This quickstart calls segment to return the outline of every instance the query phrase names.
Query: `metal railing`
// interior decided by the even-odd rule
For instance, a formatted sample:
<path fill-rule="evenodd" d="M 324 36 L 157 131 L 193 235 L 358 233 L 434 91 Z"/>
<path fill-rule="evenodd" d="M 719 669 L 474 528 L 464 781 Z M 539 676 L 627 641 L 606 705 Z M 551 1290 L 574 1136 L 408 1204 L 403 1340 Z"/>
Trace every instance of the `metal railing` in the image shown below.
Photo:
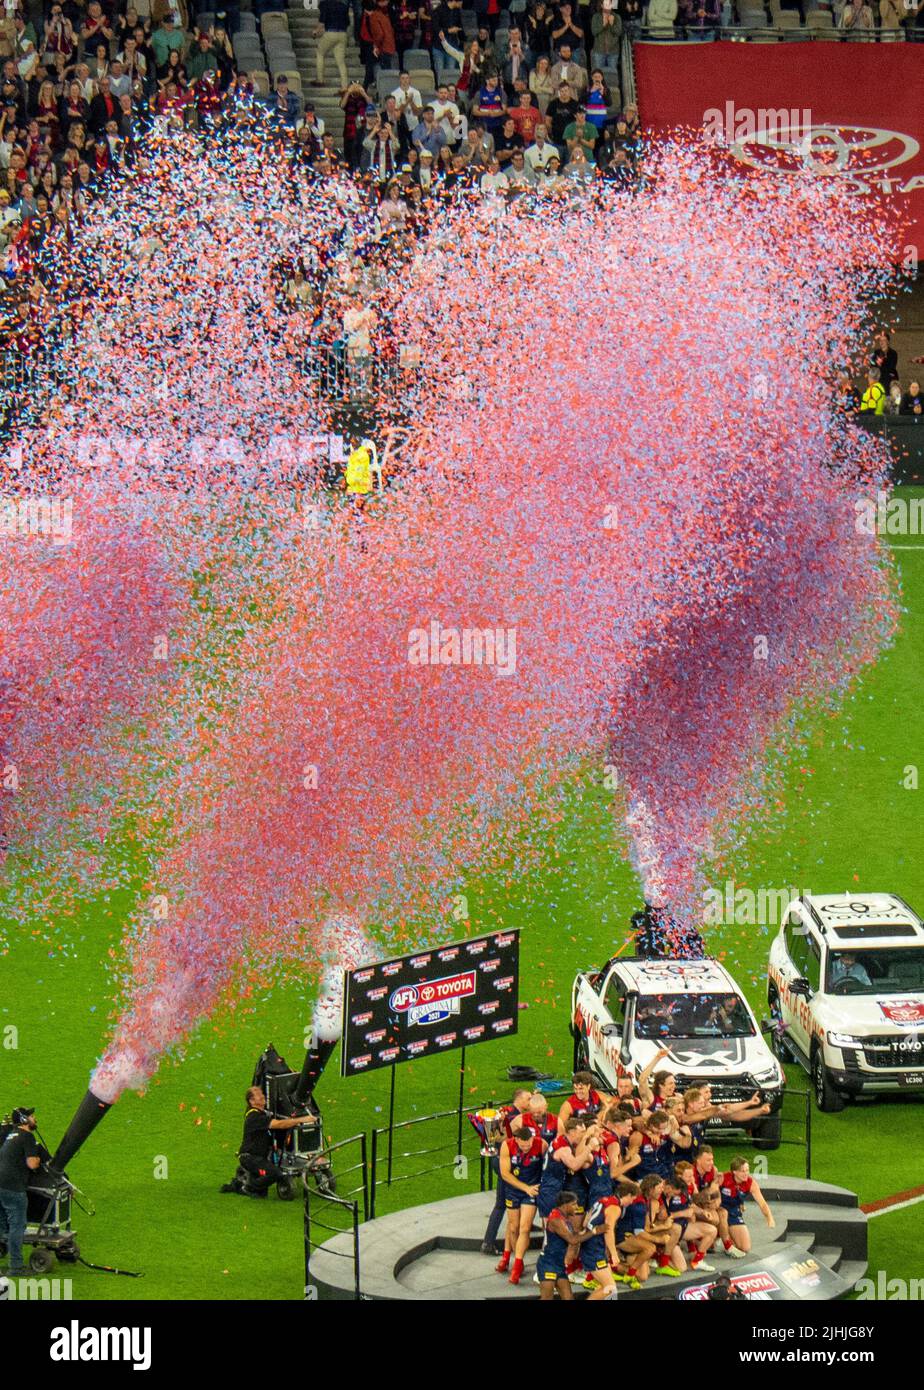
<path fill-rule="evenodd" d="M 311 1166 L 302 1173 L 304 1200 L 304 1297 L 309 1300 L 315 1290 L 311 1269 L 312 1255 L 324 1247 L 325 1257 L 349 1260 L 353 1266 L 354 1299 L 361 1300 L 361 1279 L 359 1226 L 370 1219 L 369 1191 L 366 1134 L 362 1133 L 321 1150 Z M 333 1168 L 335 1155 L 343 1155 L 352 1146 L 358 1146 L 358 1158 L 346 1168 L 338 1163 L 333 1176 L 339 1190 L 335 1192 L 331 1183 L 318 1181 L 317 1157 L 324 1156 Z M 338 1236 L 349 1236 L 348 1248 L 343 1250 L 332 1249 L 328 1242 Z M 358 1184 L 343 1191 L 343 1180 L 356 1172 L 360 1175 Z"/>

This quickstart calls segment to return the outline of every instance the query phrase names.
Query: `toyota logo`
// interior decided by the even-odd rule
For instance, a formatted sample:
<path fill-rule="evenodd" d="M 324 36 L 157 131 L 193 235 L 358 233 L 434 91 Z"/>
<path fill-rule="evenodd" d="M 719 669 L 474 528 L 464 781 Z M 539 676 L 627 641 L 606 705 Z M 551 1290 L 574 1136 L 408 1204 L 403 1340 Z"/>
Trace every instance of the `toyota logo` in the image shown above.
<path fill-rule="evenodd" d="M 872 184 L 891 192 L 892 177 L 889 171 L 914 159 L 920 151 L 919 142 L 912 137 L 898 132 L 868 127 L 831 125 L 791 126 L 780 129 L 761 130 L 731 143 L 730 152 L 739 162 L 768 173 L 792 176 L 806 173 L 840 179 L 857 192 L 870 192 Z"/>

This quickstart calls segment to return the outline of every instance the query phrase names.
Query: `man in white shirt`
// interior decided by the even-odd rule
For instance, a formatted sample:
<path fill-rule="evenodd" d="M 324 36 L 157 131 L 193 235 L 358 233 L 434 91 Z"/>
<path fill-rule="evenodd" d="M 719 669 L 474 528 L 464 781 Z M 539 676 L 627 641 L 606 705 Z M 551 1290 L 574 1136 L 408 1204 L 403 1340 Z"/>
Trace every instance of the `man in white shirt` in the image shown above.
<path fill-rule="evenodd" d="M 453 147 L 466 135 L 467 125 L 460 113 L 457 105 L 449 99 L 448 85 L 442 83 L 438 89 L 436 100 L 431 103 L 436 121 L 442 130 L 446 138 L 446 143 Z"/>
<path fill-rule="evenodd" d="M 409 75 L 406 71 L 402 71 L 399 76 L 399 86 L 392 91 L 391 95 L 394 99 L 399 116 L 403 119 L 409 133 L 413 131 L 421 121 L 423 110 L 423 103 L 420 91 L 412 86 Z"/>
<path fill-rule="evenodd" d="M 559 154 L 556 146 L 547 140 L 547 130 L 543 124 L 536 127 L 534 143 L 525 150 L 525 163 L 536 173 L 545 170 L 552 159 L 558 160 Z"/>
<path fill-rule="evenodd" d="M 480 186 L 482 193 L 504 193 L 509 187 L 509 181 L 506 174 L 501 170 L 499 162 L 496 157 L 491 157 L 487 171 L 481 177 Z"/>

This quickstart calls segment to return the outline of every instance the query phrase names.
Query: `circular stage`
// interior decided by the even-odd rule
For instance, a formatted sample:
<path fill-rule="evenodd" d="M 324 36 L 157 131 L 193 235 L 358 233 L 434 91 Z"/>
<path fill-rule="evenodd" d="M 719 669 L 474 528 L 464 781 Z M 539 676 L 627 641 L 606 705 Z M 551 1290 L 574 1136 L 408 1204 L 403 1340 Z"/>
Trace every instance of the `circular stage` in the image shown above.
<path fill-rule="evenodd" d="M 735 1260 L 713 1250 L 709 1258 L 718 1273 L 728 1273 L 747 1296 L 759 1300 L 830 1300 L 846 1295 L 867 1270 L 867 1217 L 859 1210 L 856 1195 L 836 1186 L 793 1178 L 760 1176 L 761 1187 L 777 1220 L 775 1229 L 768 1229 L 755 1207 L 747 1213 L 754 1249 L 746 1259 Z M 480 1253 L 479 1247 L 493 1201 L 492 1193 L 476 1193 L 383 1216 L 360 1227 L 360 1285 L 363 1298 L 378 1300 L 538 1300 L 538 1289 L 533 1280 L 536 1253 L 542 1237 L 536 1229 L 522 1284 L 515 1287 L 493 1269 L 496 1261 Z M 352 1235 L 342 1235 L 327 1241 L 310 1259 L 310 1282 L 318 1299 L 355 1299 Z M 689 1300 L 704 1299 L 715 1275 L 688 1273 L 677 1279 L 652 1275 L 640 1291 L 619 1290 L 619 1300 L 640 1300 L 672 1296 Z"/>

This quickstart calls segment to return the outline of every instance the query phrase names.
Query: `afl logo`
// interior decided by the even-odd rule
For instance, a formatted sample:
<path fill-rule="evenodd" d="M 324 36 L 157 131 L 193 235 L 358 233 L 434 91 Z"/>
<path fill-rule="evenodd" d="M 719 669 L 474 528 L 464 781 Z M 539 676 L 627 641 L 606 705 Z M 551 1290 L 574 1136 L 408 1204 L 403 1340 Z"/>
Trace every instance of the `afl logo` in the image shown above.
<path fill-rule="evenodd" d="M 857 193 L 883 192 L 910 192 L 924 185 L 924 178 L 916 176 L 903 186 L 900 181 L 902 176 L 891 172 L 915 159 L 921 147 L 913 137 L 897 132 L 870 127 L 814 124 L 761 129 L 731 142 L 730 152 L 739 162 L 766 173 L 790 176 L 805 174 L 836 178 Z"/>
<path fill-rule="evenodd" d="M 389 1002 L 389 1007 L 395 1012 L 406 1012 L 418 1002 L 419 994 L 418 987 L 411 985 L 403 985 L 392 993 Z"/>

